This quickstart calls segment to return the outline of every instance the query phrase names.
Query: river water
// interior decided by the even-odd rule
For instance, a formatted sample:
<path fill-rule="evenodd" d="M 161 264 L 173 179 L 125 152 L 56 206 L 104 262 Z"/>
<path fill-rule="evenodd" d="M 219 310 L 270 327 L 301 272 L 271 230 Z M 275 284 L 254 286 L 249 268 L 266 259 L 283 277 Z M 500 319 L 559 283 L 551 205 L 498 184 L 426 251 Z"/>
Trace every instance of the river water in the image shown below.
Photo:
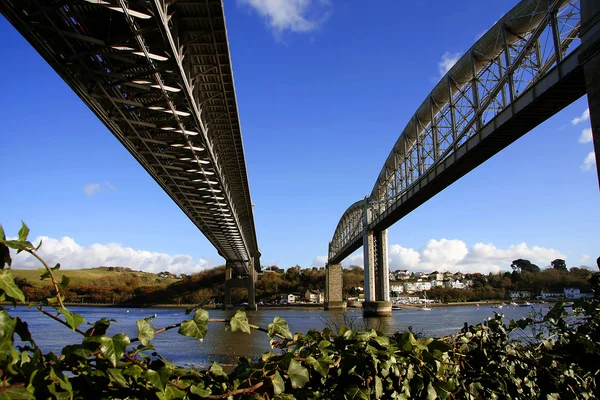
<path fill-rule="evenodd" d="M 393 312 L 392 317 L 363 319 L 361 309 L 349 309 L 344 313 L 314 309 L 263 309 L 247 313 L 250 323 L 266 328 L 276 315 L 286 319 L 292 332 L 306 332 L 311 329 L 322 329 L 326 327 L 336 329 L 343 324 L 350 325 L 354 329 L 374 328 L 389 334 L 412 327 L 413 332 L 422 332 L 425 336 L 437 337 L 458 332 L 466 322 L 473 326 L 494 315 L 494 311 L 502 312 L 507 320 L 523 318 L 535 310 L 540 310 L 539 306 L 529 307 L 505 307 L 501 310 L 493 309 L 486 304 L 479 307 L 471 306 L 437 307 L 430 311 L 415 309 L 405 309 Z M 270 350 L 268 336 L 264 333 L 253 330 L 250 335 L 238 332 L 225 331 L 224 323 L 211 323 L 206 337 L 201 341 L 179 335 L 175 329 L 157 335 L 152 342 L 159 354 L 178 365 L 201 367 L 216 361 L 225 365 L 232 365 L 239 356 L 257 356 Z M 83 315 L 87 322 L 93 322 L 103 317 L 113 318 L 118 321 L 112 324 L 108 334 L 112 335 L 122 332 L 133 338 L 137 336 L 136 320 L 156 314 L 154 322 L 156 328 L 174 324 L 190 318 L 183 309 L 138 309 L 90 307 L 69 307 L 71 311 Z M 59 353 L 66 344 L 81 343 L 81 336 L 39 312 L 36 308 L 19 307 L 7 311 L 13 316 L 18 316 L 27 322 L 34 339 L 45 352 L 52 351 Z M 209 310 L 210 318 L 227 318 L 233 315 L 235 311 Z M 81 330 L 88 329 L 82 325 Z"/>

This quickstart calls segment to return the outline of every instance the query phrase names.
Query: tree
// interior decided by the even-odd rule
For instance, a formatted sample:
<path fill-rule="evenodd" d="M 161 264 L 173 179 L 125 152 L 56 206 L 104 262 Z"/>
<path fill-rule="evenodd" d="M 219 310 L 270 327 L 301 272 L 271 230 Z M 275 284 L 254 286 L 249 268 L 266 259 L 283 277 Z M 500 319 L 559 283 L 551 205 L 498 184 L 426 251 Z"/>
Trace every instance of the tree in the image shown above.
<path fill-rule="evenodd" d="M 563 272 L 567 272 L 567 268 L 565 260 L 561 259 L 556 259 L 551 262 L 552 269 L 553 268 Z"/>
<path fill-rule="evenodd" d="M 522 259 L 516 259 L 518 260 L 513 260 L 511 267 L 514 271 L 519 272 L 527 272 L 536 273 L 540 272 L 540 268 L 536 265 L 532 263 L 528 260 Z"/>

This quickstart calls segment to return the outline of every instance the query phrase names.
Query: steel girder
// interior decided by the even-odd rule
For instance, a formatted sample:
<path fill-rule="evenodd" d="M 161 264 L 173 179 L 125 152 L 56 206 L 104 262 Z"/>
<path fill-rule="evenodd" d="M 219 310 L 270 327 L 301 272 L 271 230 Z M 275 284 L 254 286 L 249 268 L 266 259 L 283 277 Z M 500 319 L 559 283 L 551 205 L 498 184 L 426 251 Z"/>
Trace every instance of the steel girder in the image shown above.
<path fill-rule="evenodd" d="M 246 274 L 253 257 L 260 256 L 256 236 L 223 10 L 221 0 L 184 1 L 139 0 L 4 0 L 0 4 L 0 11 L 59 74 L 176 203 L 239 274 Z"/>
<path fill-rule="evenodd" d="M 362 232 L 344 226 L 352 221 L 353 205 L 341 218 L 330 245 L 329 262 L 337 263 L 361 246 L 364 230 L 383 230 L 534 127 L 585 93 L 581 72 L 575 57 L 570 57 L 577 49 L 580 24 L 579 0 L 524 0 L 515 6 L 473 45 L 454 65 L 433 89 L 417 110 L 400 135 L 385 163 L 367 200 L 369 218 Z M 513 131 L 505 132 L 512 123 Z M 546 85 L 540 84 L 547 76 Z M 559 88 L 561 96 L 555 95 Z"/>

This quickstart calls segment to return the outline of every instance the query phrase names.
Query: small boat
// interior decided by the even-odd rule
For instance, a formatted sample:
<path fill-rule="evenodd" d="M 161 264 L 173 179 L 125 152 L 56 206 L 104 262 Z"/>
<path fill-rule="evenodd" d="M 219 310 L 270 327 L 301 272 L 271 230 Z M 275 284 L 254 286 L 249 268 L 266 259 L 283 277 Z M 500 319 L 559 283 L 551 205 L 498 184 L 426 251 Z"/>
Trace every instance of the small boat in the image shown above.
<path fill-rule="evenodd" d="M 433 310 L 433 308 L 426 305 L 425 305 L 419 309 L 425 311 L 429 311 Z"/>
<path fill-rule="evenodd" d="M 529 307 L 533 306 L 532 304 L 527 301 L 526 302 L 519 305 L 521 307 Z"/>
<path fill-rule="evenodd" d="M 392 308 L 392 310 L 403 310 L 403 308 L 397 305 L 393 305 Z"/>
<path fill-rule="evenodd" d="M 495 305 L 491 306 L 491 308 L 502 309 L 503 309 L 503 308 L 505 304 L 503 303 L 502 303 Z"/>
<path fill-rule="evenodd" d="M 509 304 L 512 306 L 516 306 L 519 305 L 515 302 L 513 301 Z"/>

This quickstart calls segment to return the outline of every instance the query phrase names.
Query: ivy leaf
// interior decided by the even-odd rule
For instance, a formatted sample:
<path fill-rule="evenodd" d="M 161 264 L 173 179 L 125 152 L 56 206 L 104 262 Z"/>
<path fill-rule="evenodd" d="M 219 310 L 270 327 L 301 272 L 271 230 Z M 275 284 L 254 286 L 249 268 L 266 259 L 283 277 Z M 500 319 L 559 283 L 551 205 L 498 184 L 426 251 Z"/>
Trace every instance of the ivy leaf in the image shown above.
<path fill-rule="evenodd" d="M 234 332 L 239 330 L 240 331 L 250 334 L 250 329 L 247 317 L 245 312 L 237 309 L 235 316 L 230 319 L 231 332 Z"/>
<path fill-rule="evenodd" d="M 13 343 L 13 336 L 17 323 L 16 318 L 11 318 L 9 314 L 5 310 L 0 310 L 0 352 L 4 352 L 12 349 Z"/>
<path fill-rule="evenodd" d="M 328 373 L 329 369 L 329 363 L 320 359 L 318 360 L 313 357 L 314 356 L 309 356 L 305 358 L 305 363 L 310 366 L 314 368 L 321 376 L 326 377 Z"/>
<path fill-rule="evenodd" d="M 210 373 L 216 376 L 225 376 L 226 378 L 227 374 L 224 371 L 221 365 L 215 362 L 213 362 L 209 370 Z"/>
<path fill-rule="evenodd" d="M 144 377 L 150 382 L 153 386 L 161 391 L 164 391 L 165 386 L 164 385 L 159 374 L 155 371 L 151 369 L 147 369 L 149 370 L 146 370 L 143 376 Z"/>
<path fill-rule="evenodd" d="M 291 339 L 292 338 L 292 334 L 287 323 L 284 319 L 277 316 L 274 318 L 273 322 L 268 325 L 268 333 L 270 337 L 278 335 Z"/>
<path fill-rule="evenodd" d="M 26 388 L 22 387 L 14 388 L 3 390 L 0 394 L 0 400 L 35 400 L 36 398 L 33 393 L 29 392 Z"/>
<path fill-rule="evenodd" d="M 64 275 L 63 275 L 61 279 L 61 281 L 60 285 L 63 290 L 66 289 L 69 284 L 71 279 L 68 276 Z"/>
<path fill-rule="evenodd" d="M 66 321 L 72 329 L 74 332 L 82 323 L 86 322 L 85 321 L 84 317 L 78 314 L 70 312 L 67 308 L 62 308 L 58 310 L 58 313 L 64 315 Z"/>
<path fill-rule="evenodd" d="M 291 381 L 292 387 L 293 389 L 303 388 L 305 384 L 309 381 L 308 369 L 301 365 L 302 364 L 293 358 L 290 362 L 288 369 L 288 375 Z"/>
<path fill-rule="evenodd" d="M 114 336 L 112 338 L 104 335 L 96 339 L 100 344 L 101 354 L 114 366 L 116 366 L 118 361 L 119 361 L 125 352 L 126 347 L 130 344 L 130 340 L 128 336 L 122 333 Z"/>
<path fill-rule="evenodd" d="M 28 235 L 30 231 L 30 230 L 27 226 L 22 220 L 22 226 L 18 233 L 19 238 L 18 240 L 22 242 L 27 240 Z"/>
<path fill-rule="evenodd" d="M 109 368 L 107 371 L 110 379 L 110 382 L 114 384 L 118 387 L 122 387 L 123 388 L 127 387 L 127 382 L 120 369 L 113 368 Z"/>
<path fill-rule="evenodd" d="M 2 271 L 0 275 L 0 290 L 4 291 L 8 297 L 22 302 L 26 301 L 24 295 L 20 288 L 16 284 L 10 270 L 7 269 Z"/>
<path fill-rule="evenodd" d="M 123 376 L 124 375 L 135 377 L 140 376 L 138 375 L 142 374 L 143 370 L 140 366 L 134 364 L 122 371 Z"/>
<path fill-rule="evenodd" d="M 380 377 L 376 375 L 375 378 L 375 395 L 376 399 L 380 399 L 383 395 L 383 389 L 382 382 Z"/>
<path fill-rule="evenodd" d="M 9 266 L 10 267 L 12 261 L 10 255 L 10 251 L 8 247 L 3 243 L 6 239 L 4 231 L 2 226 L 0 223 L 0 269 L 4 269 L 5 264 Z"/>
<path fill-rule="evenodd" d="M 154 337 L 154 329 L 150 325 L 146 319 L 141 319 L 135 322 L 138 330 L 138 338 L 144 346 L 148 345 Z"/>
<path fill-rule="evenodd" d="M 349 387 L 348 387 L 345 392 L 345 398 L 350 400 L 359 399 L 368 400 L 369 398 L 368 394 L 357 386 L 358 385 L 353 385 Z"/>
<path fill-rule="evenodd" d="M 210 395 L 212 393 L 210 389 L 208 388 L 204 388 L 199 386 L 201 385 L 192 385 L 190 388 L 190 392 L 197 395 L 201 397 L 206 397 Z"/>
<path fill-rule="evenodd" d="M 273 379 L 272 382 L 274 390 L 274 394 L 277 395 L 283 393 L 285 389 L 285 383 L 282 378 L 279 372 L 277 370 Z"/>
<path fill-rule="evenodd" d="M 202 309 L 198 309 L 195 314 L 192 320 L 187 320 L 182 322 L 178 332 L 185 336 L 193 337 L 197 339 L 203 339 L 208 329 L 208 312 Z"/>

